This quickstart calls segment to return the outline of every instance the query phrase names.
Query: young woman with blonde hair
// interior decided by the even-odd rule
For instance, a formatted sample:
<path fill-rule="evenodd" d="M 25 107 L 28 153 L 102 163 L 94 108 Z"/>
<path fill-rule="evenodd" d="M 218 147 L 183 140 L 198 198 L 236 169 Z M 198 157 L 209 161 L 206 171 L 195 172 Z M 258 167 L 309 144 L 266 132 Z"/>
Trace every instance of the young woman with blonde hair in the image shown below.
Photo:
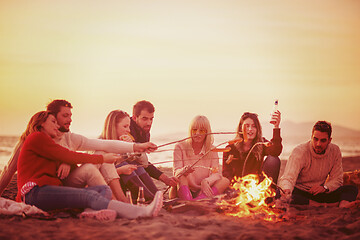
<path fill-rule="evenodd" d="M 131 191 L 134 201 L 137 197 L 139 187 L 143 187 L 146 200 L 152 200 L 155 194 L 158 190 L 151 178 L 145 170 L 143 166 L 146 166 L 148 162 L 146 154 L 137 154 L 135 155 L 124 155 L 121 163 L 116 165 L 116 169 L 114 173 L 114 164 L 104 164 L 100 167 L 100 171 L 111 188 L 115 196 L 117 192 L 121 192 L 128 189 Z M 119 110 L 114 110 L 109 113 L 105 120 L 104 127 L 100 137 L 102 139 L 113 140 L 117 140 L 129 142 L 133 142 L 134 140 L 130 133 L 130 117 L 126 112 Z M 119 180 L 119 175 L 120 177 L 120 183 Z"/>
<path fill-rule="evenodd" d="M 185 200 L 200 199 L 213 196 L 223 192 L 229 184 L 229 180 L 221 176 L 218 153 L 210 150 L 213 148 L 213 136 L 211 133 L 210 121 L 204 116 L 196 116 L 192 121 L 189 128 L 189 136 L 192 137 L 183 142 L 181 142 L 175 145 L 174 156 L 174 176 L 178 175 L 190 166 L 197 162 L 187 174 L 180 176 L 177 193 L 179 198 Z"/>

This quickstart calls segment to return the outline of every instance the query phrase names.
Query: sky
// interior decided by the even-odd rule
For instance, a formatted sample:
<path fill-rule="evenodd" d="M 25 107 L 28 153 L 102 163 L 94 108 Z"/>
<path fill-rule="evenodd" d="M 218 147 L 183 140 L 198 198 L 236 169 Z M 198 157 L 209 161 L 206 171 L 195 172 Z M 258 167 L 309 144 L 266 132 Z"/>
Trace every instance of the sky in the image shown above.
<path fill-rule="evenodd" d="M 18 135 L 23 132 L 31 116 L 38 111 L 44 110 L 47 103 L 54 99 L 66 99 L 74 105 L 72 131 L 89 136 L 97 136 L 101 131 L 106 115 L 114 109 L 123 109 L 131 114 L 133 105 L 140 100 L 150 100 L 156 107 L 152 135 L 186 131 L 192 118 L 199 114 L 208 116 L 214 130 L 234 131 L 243 111 L 257 112 L 261 121 L 267 121 L 272 110 L 274 99 L 278 99 L 283 121 L 304 122 L 326 120 L 338 125 L 360 130 L 360 1 L 352 0 L 336 1 L 332 0 L 292 1 L 279 0 L 235 1 L 190 1 L 144 0 L 126 1 L 118 0 L 96 1 L 92 0 L 14 1 L 0 0 L 0 135 Z"/>

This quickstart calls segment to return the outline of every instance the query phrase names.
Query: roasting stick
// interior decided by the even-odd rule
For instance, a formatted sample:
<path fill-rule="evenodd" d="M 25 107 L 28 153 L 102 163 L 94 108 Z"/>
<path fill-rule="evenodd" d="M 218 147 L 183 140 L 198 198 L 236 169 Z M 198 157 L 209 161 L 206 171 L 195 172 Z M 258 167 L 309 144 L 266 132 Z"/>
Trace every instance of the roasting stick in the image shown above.
<path fill-rule="evenodd" d="M 209 150 L 196 161 L 191 165 L 183 172 L 176 176 L 178 178 L 184 175 L 190 171 L 194 166 L 196 164 L 205 156 L 220 146 L 226 144 L 226 143 L 231 144 L 237 142 L 243 141 L 244 140 L 240 138 L 238 139 L 230 140 L 230 141 L 228 140 L 217 145 Z M 165 189 L 164 194 L 169 190 L 171 186 L 168 186 L 166 190 Z"/>
<path fill-rule="evenodd" d="M 179 139 L 181 140 L 174 141 L 157 146 L 157 148 L 159 148 L 173 144 L 175 144 L 186 140 L 192 138 L 190 137 L 186 137 L 188 138 Z M 127 157 L 127 158 L 138 155 L 144 153 L 142 152 L 135 152 L 133 153 L 129 153 L 117 154 L 121 157 Z M 210 135 L 227 134 L 235 134 L 238 132 L 213 132 L 211 133 L 207 133 L 204 135 Z M 169 150 L 157 150 L 152 153 L 167 151 Z M 241 133 L 240 131 L 239 133 Z"/>
<path fill-rule="evenodd" d="M 193 137 L 189 137 L 175 141 L 164 144 L 158 146 L 158 148 L 166 146 L 177 143 L 187 140 Z M 207 133 L 204 135 L 210 135 L 225 134 L 235 134 L 238 132 L 213 132 L 211 133 Z M 239 133 L 241 133 L 240 131 Z"/>
<path fill-rule="evenodd" d="M 167 163 L 175 162 L 184 161 L 182 160 L 167 160 L 169 161 L 165 161 L 153 163 L 151 164 L 153 165 Z M 141 164 L 143 165 L 136 165 L 139 167 L 144 167 L 148 166 L 145 164 Z M 217 158 L 209 158 L 208 160 L 219 159 Z"/>

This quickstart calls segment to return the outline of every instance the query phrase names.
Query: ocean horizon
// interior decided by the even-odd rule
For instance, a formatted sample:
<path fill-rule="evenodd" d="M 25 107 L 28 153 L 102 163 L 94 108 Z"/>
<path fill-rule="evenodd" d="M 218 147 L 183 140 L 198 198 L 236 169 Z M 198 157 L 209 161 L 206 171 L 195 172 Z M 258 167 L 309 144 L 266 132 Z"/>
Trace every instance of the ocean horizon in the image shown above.
<path fill-rule="evenodd" d="M 148 155 L 150 162 L 157 166 L 166 167 L 173 167 L 173 152 L 175 144 L 171 144 L 164 147 L 160 147 L 157 151 Z M 334 138 L 332 142 L 340 147 L 343 157 L 360 156 L 360 139 L 356 138 L 338 137 Z M 8 163 L 16 143 L 19 137 L 17 136 L 0 136 L 0 170 L 3 170 L 4 166 Z M 280 160 L 287 160 L 291 152 L 297 145 L 309 140 L 311 138 L 307 138 L 304 136 L 287 136 L 283 136 L 283 150 L 280 156 Z M 187 137 L 187 132 L 177 132 L 179 133 L 164 134 L 160 136 L 153 135 L 150 140 L 159 146 L 163 144 L 169 143 L 183 139 Z M 219 147 L 223 147 L 227 146 L 225 142 L 234 138 L 234 135 L 230 134 L 218 134 L 214 136 L 214 145 L 225 143 Z M 219 153 L 220 165 L 222 162 L 222 153 Z M 271 135 L 268 136 L 264 134 L 267 139 L 271 139 Z"/>

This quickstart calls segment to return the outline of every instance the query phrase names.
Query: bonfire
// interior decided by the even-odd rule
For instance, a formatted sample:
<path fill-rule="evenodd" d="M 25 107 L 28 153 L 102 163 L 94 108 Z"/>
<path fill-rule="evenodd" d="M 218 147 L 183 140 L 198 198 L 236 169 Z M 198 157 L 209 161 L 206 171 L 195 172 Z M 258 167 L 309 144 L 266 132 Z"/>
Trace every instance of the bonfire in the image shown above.
<path fill-rule="evenodd" d="M 268 221 L 280 221 L 283 214 L 283 210 L 275 208 L 275 190 L 271 186 L 273 181 L 264 174 L 264 179 L 260 182 L 259 176 L 254 174 L 250 174 L 240 178 L 235 178 L 234 183 L 231 187 L 233 191 L 229 198 L 225 198 L 217 203 L 219 207 L 226 215 L 238 217 L 258 217 Z"/>

